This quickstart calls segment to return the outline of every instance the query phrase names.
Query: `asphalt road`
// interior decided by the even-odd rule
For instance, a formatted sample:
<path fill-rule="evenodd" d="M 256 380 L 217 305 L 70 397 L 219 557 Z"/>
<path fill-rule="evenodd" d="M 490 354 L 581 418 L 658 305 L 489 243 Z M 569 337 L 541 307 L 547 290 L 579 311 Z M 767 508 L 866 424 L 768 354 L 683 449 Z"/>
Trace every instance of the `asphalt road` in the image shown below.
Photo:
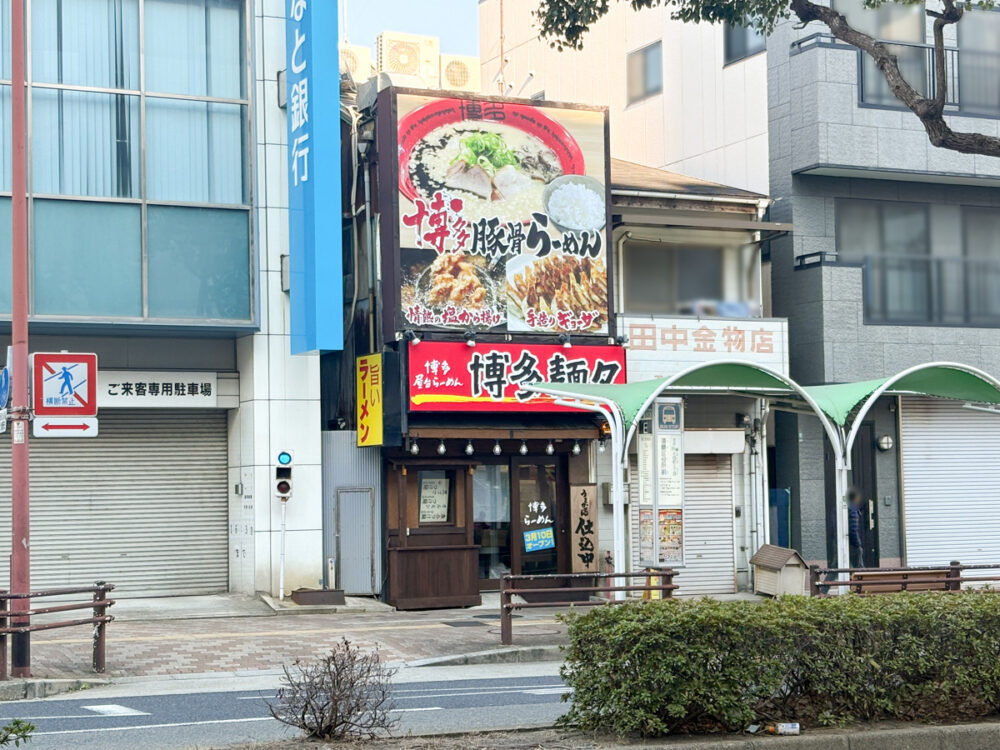
<path fill-rule="evenodd" d="M 120 689 L 109 697 L 103 697 L 100 690 L 87 691 L 78 697 L 13 702 L 0 705 L 0 723 L 19 717 L 38 727 L 29 748 L 88 748 L 92 750 L 165 750 L 214 747 L 297 736 L 296 731 L 275 721 L 269 714 L 266 701 L 276 693 L 271 689 L 206 692 L 179 692 L 163 695 L 124 695 Z M 559 698 L 565 690 L 558 676 L 528 674 L 490 679 L 438 679 L 431 681 L 398 682 L 394 691 L 401 732 L 428 733 L 550 725 L 566 708 Z M 491 672 L 491 666 L 478 667 L 479 674 Z"/>

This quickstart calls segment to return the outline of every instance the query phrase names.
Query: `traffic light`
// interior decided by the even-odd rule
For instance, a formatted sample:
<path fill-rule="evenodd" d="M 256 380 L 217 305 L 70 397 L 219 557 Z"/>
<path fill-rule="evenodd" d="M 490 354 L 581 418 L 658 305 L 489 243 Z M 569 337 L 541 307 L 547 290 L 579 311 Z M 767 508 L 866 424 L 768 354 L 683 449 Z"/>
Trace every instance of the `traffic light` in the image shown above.
<path fill-rule="evenodd" d="M 293 454 L 286 450 L 278 453 L 276 459 L 274 488 L 276 496 L 283 500 L 287 500 L 292 495 L 292 476 Z"/>

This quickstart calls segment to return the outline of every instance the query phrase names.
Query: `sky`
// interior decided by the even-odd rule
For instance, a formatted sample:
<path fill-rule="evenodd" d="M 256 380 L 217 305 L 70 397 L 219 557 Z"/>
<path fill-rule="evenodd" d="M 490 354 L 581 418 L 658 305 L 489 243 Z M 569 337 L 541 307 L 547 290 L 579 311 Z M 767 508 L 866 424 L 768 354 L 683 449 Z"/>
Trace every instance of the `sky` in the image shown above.
<path fill-rule="evenodd" d="M 340 0 L 346 7 L 347 22 L 346 27 L 347 38 L 352 43 L 374 48 L 375 37 L 382 31 L 395 31 L 440 37 L 440 53 L 462 55 L 478 55 L 478 0 Z"/>

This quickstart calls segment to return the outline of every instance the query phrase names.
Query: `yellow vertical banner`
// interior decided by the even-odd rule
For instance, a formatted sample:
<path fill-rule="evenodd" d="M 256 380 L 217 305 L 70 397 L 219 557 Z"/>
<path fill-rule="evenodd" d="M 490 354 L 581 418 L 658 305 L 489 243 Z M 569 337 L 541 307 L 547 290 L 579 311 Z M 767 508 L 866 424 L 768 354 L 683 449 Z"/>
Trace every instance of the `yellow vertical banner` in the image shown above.
<path fill-rule="evenodd" d="M 381 354 L 371 354 L 357 358 L 357 387 L 356 392 L 357 414 L 357 443 L 359 447 L 372 446 L 380 446 L 383 440 L 382 359 Z"/>

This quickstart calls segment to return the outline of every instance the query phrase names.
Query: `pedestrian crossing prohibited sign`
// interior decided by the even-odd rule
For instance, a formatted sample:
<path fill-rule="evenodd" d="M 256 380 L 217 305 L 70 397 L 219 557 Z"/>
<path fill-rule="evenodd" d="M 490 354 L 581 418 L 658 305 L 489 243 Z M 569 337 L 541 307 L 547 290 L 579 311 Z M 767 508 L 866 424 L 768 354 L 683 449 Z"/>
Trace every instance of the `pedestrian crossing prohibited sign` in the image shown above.
<path fill-rule="evenodd" d="M 32 366 L 33 408 L 36 417 L 94 417 L 97 413 L 97 355 L 92 353 L 34 353 L 31 358 Z"/>

